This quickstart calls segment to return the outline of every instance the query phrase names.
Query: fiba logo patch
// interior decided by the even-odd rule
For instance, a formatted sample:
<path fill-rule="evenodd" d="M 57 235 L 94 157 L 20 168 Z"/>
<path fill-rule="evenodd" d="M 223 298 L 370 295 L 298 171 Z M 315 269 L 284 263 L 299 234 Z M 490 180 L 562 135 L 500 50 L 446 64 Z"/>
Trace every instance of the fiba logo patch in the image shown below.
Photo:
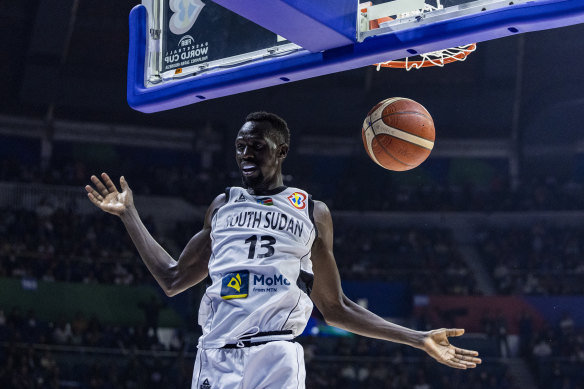
<path fill-rule="evenodd" d="M 194 24 L 205 4 L 200 0 L 170 0 L 169 5 L 173 14 L 170 19 L 169 23 L 169 27 L 172 33 L 179 35 L 186 33 Z"/>
<path fill-rule="evenodd" d="M 230 299 L 245 298 L 248 296 L 249 286 L 249 271 L 245 270 L 226 274 L 223 278 L 222 281 L 221 295 L 222 299 Z"/>
<path fill-rule="evenodd" d="M 180 47 L 186 47 L 194 45 L 194 38 L 190 35 L 185 35 L 179 40 L 178 45 Z"/>
<path fill-rule="evenodd" d="M 304 209 L 306 206 L 306 195 L 302 193 L 298 192 L 294 192 L 289 196 L 287 198 L 294 207 L 298 209 Z"/>

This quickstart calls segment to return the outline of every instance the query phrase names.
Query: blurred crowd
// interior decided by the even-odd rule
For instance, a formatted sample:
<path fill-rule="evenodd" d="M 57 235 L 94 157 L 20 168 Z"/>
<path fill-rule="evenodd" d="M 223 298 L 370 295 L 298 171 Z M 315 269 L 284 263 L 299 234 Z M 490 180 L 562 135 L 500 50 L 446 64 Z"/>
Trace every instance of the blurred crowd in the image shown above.
<path fill-rule="evenodd" d="M 29 277 L 45 281 L 58 281 L 128 285 L 149 282 L 150 278 L 146 276 L 144 266 L 138 261 L 130 239 L 120 223 L 104 214 L 99 213 L 83 216 L 71 210 L 60 208 L 53 208 L 49 203 L 42 203 L 34 210 L 8 208 L 0 209 L 3 216 L 0 220 L 0 276 L 21 278 Z M 146 219 L 145 222 L 151 232 L 156 236 L 158 230 L 151 220 Z"/>
<path fill-rule="evenodd" d="M 370 225 L 366 227 L 355 227 L 345 220 L 345 222 L 335 221 L 335 258 L 343 279 L 377 281 L 407 282 L 414 294 L 427 294 L 470 295 L 479 294 L 474 276 L 463 259 L 452 236 L 450 230 L 438 228 L 392 228 Z"/>
<path fill-rule="evenodd" d="M 83 215 L 71 210 L 53 207 L 44 199 L 35 210 L 5 208 L 0 210 L 4 217 L 0 221 L 0 277 L 30 277 L 40 280 L 126 285 L 137 285 L 153 282 L 122 225 L 110 215 L 99 212 Z M 346 222 L 338 222 L 335 226 L 335 252 L 340 272 L 345 280 L 395 281 L 407 282 L 414 293 L 423 294 L 455 294 L 460 295 L 477 294 L 474 278 L 461 257 L 448 230 L 435 229 L 357 228 Z M 176 247 L 182 247 L 194 233 L 194 225 L 186 226 L 184 222 L 178 222 L 172 232 L 172 237 L 163 237 L 153 220 L 146 218 L 145 225 L 171 254 L 178 255 Z M 438 272 L 442 273 L 441 277 L 433 276 Z"/>
<path fill-rule="evenodd" d="M 458 371 L 438 364 L 419 350 L 410 347 L 372 339 L 355 336 L 340 338 L 305 338 L 303 343 L 307 368 L 307 388 L 355 388 L 422 389 L 445 389 L 462 387 L 516 389 L 504 364 L 496 359 L 499 355 L 486 353 L 481 356 L 485 362 L 478 370 Z M 470 349 L 478 345 L 469 344 Z"/>
<path fill-rule="evenodd" d="M 19 389 L 54 389 L 63 387 L 112 389 L 189 388 L 192 373 L 194 344 L 186 340 L 182 329 L 176 329 L 167 344 L 162 344 L 155 329 L 144 324 L 129 326 L 103 323 L 95 316 L 89 318 L 79 312 L 74 318 L 63 318 L 56 322 L 39 320 L 33 311 L 23 312 L 15 306 L 7 315 L 0 309 L 0 387 Z M 158 358 L 158 352 L 171 352 L 170 357 Z"/>
<path fill-rule="evenodd" d="M 188 341 L 181 329 L 177 329 L 170 340 L 162 343 L 154 330 L 145 324 L 128 326 L 101 323 L 98 318 L 80 314 L 54 322 L 40 321 L 32 310 L 25 313 L 14 307 L 9 313 L 0 312 L 0 387 L 20 389 L 54 389 L 66 387 L 96 389 L 132 389 L 189 388 L 194 360 L 195 343 L 192 336 Z M 501 346 L 500 322 L 493 322 L 485 315 L 483 322 L 483 337 L 458 339 L 457 344 L 462 347 L 480 350 L 483 363 L 477 370 L 460 371 L 441 366 L 420 351 L 406 346 L 358 336 L 303 336 L 298 339 L 304 348 L 307 371 L 307 387 L 313 389 L 336 388 L 447 389 L 455 387 L 469 387 L 483 389 L 519 389 L 505 362 L 506 353 Z M 522 329 L 519 336 L 521 346 L 520 355 L 525 358 L 542 388 L 563 389 L 581 389 L 584 375 L 584 328 L 578 328 L 570 315 L 566 313 L 558 323 L 537 331 Z"/>
<path fill-rule="evenodd" d="M 399 357 L 387 362 L 379 362 L 373 361 L 353 363 L 349 362 L 316 363 L 308 366 L 306 386 L 311 389 L 338 388 L 370 388 L 393 389 L 442 389 L 461 388 L 465 387 L 483 389 L 519 389 L 508 374 L 504 366 L 495 362 L 490 368 L 476 371 L 448 371 L 421 360 L 406 362 Z"/>
<path fill-rule="evenodd" d="M 94 317 L 88 318 L 80 313 L 70 320 L 63 319 L 56 323 L 39 320 L 31 310 L 25 314 L 15 307 L 8 314 L 0 313 L 0 387 L 20 389 L 29 388 L 48 388 L 53 389 L 65 387 L 105 389 L 150 388 L 190 388 L 195 347 L 193 342 L 186 341 L 180 330 L 164 345 L 159 341 L 156 332 L 144 325 L 130 326 L 104 324 Z M 495 360 L 483 371 L 464 374 L 439 366 L 422 352 L 403 345 L 355 336 L 341 337 L 320 337 L 305 336 L 298 338 L 305 348 L 305 357 L 308 373 L 307 388 L 391 388 L 446 389 L 452 385 L 472 385 L 479 388 L 512 388 L 510 379 L 503 365 Z"/>
<path fill-rule="evenodd" d="M 151 283 L 151 278 L 140 261 L 123 226 L 109 215 L 97 212 L 85 215 L 64 208 L 54 208 L 45 201 L 34 210 L 7 208 L 0 209 L 3 216 L 0 220 L 0 277 L 31 277 L 38 280 L 130 285 Z M 468 295 L 479 294 L 473 274 L 462 257 L 450 231 L 443 229 L 356 227 L 345 220 L 335 222 L 335 256 L 344 280 L 392 281 L 407 282 L 414 294 L 435 294 Z M 584 252 L 584 229 L 551 227 L 540 223 L 529 227 L 481 228 L 477 236 L 477 249 L 497 289 L 500 294 L 530 294 L 563 295 L 584 293 L 584 266 L 581 259 Z M 169 237 L 160 234 L 153 220 L 146 217 L 145 225 L 171 254 L 178 255 L 177 248 L 181 248 L 194 232 L 195 226 L 178 222 Z M 439 272 L 441 277 L 433 276 Z"/>
<path fill-rule="evenodd" d="M 580 227 L 563 228 L 548 226 L 540 222 L 529 227 L 516 227 L 510 226 L 503 228 L 486 227 L 481 229 L 477 236 L 477 246 L 485 264 L 490 271 L 499 294 L 538 294 L 551 295 L 584 294 L 584 263 L 582 259 L 584 252 L 584 230 Z"/>
<path fill-rule="evenodd" d="M 183 330 L 178 328 L 167 345 L 162 344 L 158 336 L 157 328 L 147 325 L 145 320 L 141 325 L 127 326 L 103 322 L 95 316 L 88 317 L 80 312 L 76 313 L 74 317 L 70 318 L 63 317 L 56 321 L 39 320 L 33 310 L 29 310 L 24 314 L 19 307 L 14 307 L 6 314 L 0 310 L 0 342 L 38 344 L 66 345 L 80 347 L 119 349 L 125 351 L 138 350 L 165 351 L 184 351 L 187 346 Z"/>
<path fill-rule="evenodd" d="M 4 388 L 19 389 L 53 389 L 68 388 L 91 389 L 135 389 L 190 388 L 193 366 L 193 360 L 180 353 L 175 357 L 158 357 L 154 355 L 140 355 L 129 353 L 122 356 L 117 354 L 109 355 L 95 356 L 82 349 L 65 352 L 49 348 L 28 346 L 24 347 L 10 345 L 0 349 L 0 361 L 2 365 L 0 369 L 0 386 Z"/>
<path fill-rule="evenodd" d="M 52 322 L 38 319 L 34 312 L 5 307 L 0 310 L 0 388 L 34 388 L 127 389 L 190 388 L 195 343 L 184 334 L 194 329 L 178 329 L 170 340 L 162 343 L 153 325 L 123 326 L 80 314 Z M 91 283 L 132 286 L 155 283 L 138 256 L 121 223 L 101 211 L 84 215 L 43 200 L 35 209 L 0 208 L 0 277 L 58 282 Z M 305 188 L 334 210 L 378 211 L 503 211 L 584 210 L 584 186 L 571 180 L 560 182 L 551 178 L 528 180 L 512 190 L 504 179 L 494 179 L 484 185 L 397 181 L 389 174 L 372 179 L 370 161 L 363 159 L 342 165 L 330 160 L 325 175 L 312 160 L 289 164 L 285 184 Z M 486 340 L 480 349 L 491 350 L 484 365 L 475 371 L 462 372 L 441 368 L 414 349 L 358 337 L 301 337 L 307 361 L 307 388 L 383 388 L 446 389 L 459 387 L 517 389 L 505 365 L 497 359 L 510 356 L 507 322 L 486 316 L 481 321 Z M 406 282 L 413 294 L 438 295 L 479 295 L 474 272 L 468 267 L 450 230 L 439 228 L 402 228 L 359 227 L 341 219 L 335 221 L 335 256 L 343 280 Z M 479 228 L 475 245 L 481 262 L 487 269 L 498 294 L 549 295 L 584 294 L 584 228 L 559 228 L 538 223 L 529 227 L 509 226 L 498 228 L 486 226 Z M 213 163 L 217 170 L 206 169 L 186 154 L 163 165 L 129 162 L 95 171 L 97 164 L 55 159 L 50 169 L 42 169 L 39 163 L 23 163 L 19 158 L 0 158 L 0 182 L 38 183 L 84 187 L 90 175 L 107 169 L 115 177 L 124 173 L 136 194 L 179 196 L 196 205 L 205 206 L 226 186 L 239 184 L 239 175 L 228 162 Z M 525 359 L 544 389 L 584 389 L 584 332 L 568 314 L 558 323 L 536 330 L 530 318 L 523 318 L 519 326 L 519 356 Z M 143 220 L 156 239 L 175 257 L 200 224 L 178 221 L 172 230 L 162 232 L 153 219 Z M 425 323 L 419 330 L 439 323 Z"/>
<path fill-rule="evenodd" d="M 576 326 L 574 320 L 570 314 L 564 314 L 560 321 L 555 326 L 546 328 L 535 333 L 531 340 L 527 355 L 524 355 L 540 383 L 542 388 L 561 389 L 584 389 L 584 328 Z"/>
<path fill-rule="evenodd" d="M 128 325 L 102 322 L 99 318 L 78 313 L 71 317 L 62 317 L 55 321 L 40 320 L 32 310 L 25 312 L 14 306 L 9 312 L 0 311 L 0 388 L 50 388 L 133 389 L 186 388 L 190 387 L 196 338 L 200 333 L 193 333 L 193 328 L 177 328 L 162 342 L 157 330 L 145 318 L 140 324 Z M 477 370 L 459 371 L 438 365 L 421 351 L 402 345 L 353 335 L 341 336 L 302 336 L 298 340 L 304 346 L 307 371 L 307 387 L 313 389 L 335 388 L 448 389 L 454 387 L 469 387 L 485 389 L 519 389 L 505 364 L 505 359 L 511 356 L 509 349 L 509 336 L 506 321 L 487 312 L 480 321 L 483 325 L 479 336 L 470 335 L 456 340 L 456 346 L 479 350 L 484 362 Z M 518 355 L 528 361 L 532 373 L 541 383 L 541 388 L 564 389 L 582 389 L 584 369 L 584 327 L 579 327 L 572 316 L 566 312 L 558 322 L 536 329 L 531 317 L 522 315 L 520 319 Z M 405 325 L 421 330 L 440 327 L 447 323 L 441 317 L 435 322 L 415 320 Z"/>
<path fill-rule="evenodd" d="M 461 180 L 456 181 L 424 179 L 414 176 L 407 180 L 391 174 L 381 174 L 366 160 L 358 159 L 347 162 L 347 158 L 339 158 L 338 163 L 330 162 L 324 168 L 317 168 L 309 159 L 305 158 L 285 166 L 285 185 L 304 188 L 317 199 L 324 201 L 334 210 L 435 212 L 467 211 L 488 212 L 502 211 L 509 212 L 552 210 L 584 210 L 584 185 L 574 178 L 560 181 L 553 177 L 534 177 L 525 179 L 514 188 L 510 187 L 506 175 L 497 176 L 480 183 Z M 241 185 L 241 179 L 234 163 L 227 163 L 222 160 L 212 168 L 201 167 L 199 162 L 187 156 L 161 164 L 141 162 L 133 159 L 118 161 L 113 165 L 109 163 L 92 163 L 61 161 L 44 170 L 37 164 L 24 164 L 16 158 L 0 158 L 0 181 L 77 186 L 81 187 L 87 184 L 91 175 L 107 171 L 113 178 L 124 174 L 136 194 L 144 195 L 180 196 L 194 205 L 207 206 L 217 194 L 222 192 L 226 186 Z"/>

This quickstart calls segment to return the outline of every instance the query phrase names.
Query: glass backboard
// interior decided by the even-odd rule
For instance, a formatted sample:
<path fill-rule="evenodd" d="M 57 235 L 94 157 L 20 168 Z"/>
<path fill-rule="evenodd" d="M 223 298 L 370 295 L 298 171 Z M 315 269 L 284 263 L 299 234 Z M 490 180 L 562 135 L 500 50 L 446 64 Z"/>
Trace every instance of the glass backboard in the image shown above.
<path fill-rule="evenodd" d="M 167 81 L 177 80 L 215 70 L 229 68 L 248 62 L 286 54 L 301 49 L 301 47 L 270 31 L 208 0 L 145 0 L 141 3 L 146 7 L 149 17 L 149 58 L 147 65 L 146 88 Z"/>

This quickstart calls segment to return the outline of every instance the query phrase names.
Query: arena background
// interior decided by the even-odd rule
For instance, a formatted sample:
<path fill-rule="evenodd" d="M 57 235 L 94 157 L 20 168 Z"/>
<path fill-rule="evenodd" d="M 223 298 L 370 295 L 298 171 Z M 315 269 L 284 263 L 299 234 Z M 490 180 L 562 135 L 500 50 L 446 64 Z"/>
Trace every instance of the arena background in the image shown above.
<path fill-rule="evenodd" d="M 350 335 L 325 325 L 316 311 L 301 342 L 305 345 L 309 388 L 582 388 L 584 365 L 584 196 L 584 138 L 584 51 L 581 41 L 584 25 L 526 34 L 483 43 L 465 62 L 416 71 L 360 69 L 218 99 L 148 116 L 130 109 L 125 101 L 128 30 L 127 16 L 135 1 L 7 1 L 0 4 L 1 53 L 0 69 L 4 75 L 0 97 L 0 388 L 189 388 L 198 328 L 196 318 L 201 287 L 171 299 L 165 297 L 152 281 L 118 220 L 95 209 L 86 199 L 83 187 L 92 175 L 105 170 L 117 179 L 123 173 L 135 192 L 138 209 L 152 231 L 175 256 L 201 226 L 203 211 L 218 192 L 240 182 L 233 156 L 233 139 L 247 113 L 258 110 L 273 111 L 286 119 L 292 131 L 291 153 L 284 166 L 286 184 L 302 187 L 330 206 L 335 222 L 335 251 L 346 294 L 380 315 L 418 330 L 456 325 L 467 329 L 467 335 L 455 344 L 479 350 L 485 363 L 471 372 L 444 369 L 416 350 Z M 422 103 L 434 117 L 437 134 L 435 151 L 422 166 L 404 174 L 385 171 L 367 158 L 359 133 L 364 116 L 375 103 L 390 96 L 406 96 Z"/>

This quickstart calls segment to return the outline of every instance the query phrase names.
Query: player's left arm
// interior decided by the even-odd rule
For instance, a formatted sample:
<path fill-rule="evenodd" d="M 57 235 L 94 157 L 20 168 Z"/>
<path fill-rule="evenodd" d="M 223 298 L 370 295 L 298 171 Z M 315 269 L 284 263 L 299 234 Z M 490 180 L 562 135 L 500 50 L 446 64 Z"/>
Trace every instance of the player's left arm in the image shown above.
<path fill-rule="evenodd" d="M 424 332 L 413 330 L 387 321 L 355 303 L 345 296 L 341 287 L 340 277 L 333 253 L 333 225 L 330 211 L 324 203 L 315 200 L 314 213 L 314 219 L 318 232 L 318 236 L 312 247 L 312 257 L 314 277 L 314 282 L 311 297 L 316 306 L 323 315 L 327 324 L 341 328 L 360 335 L 405 344 L 423 350 L 439 362 L 452 367 L 462 369 L 473 368 L 481 362 L 476 351 L 462 349 L 452 346 L 447 338 L 464 334 L 464 329 L 441 329 Z"/>

